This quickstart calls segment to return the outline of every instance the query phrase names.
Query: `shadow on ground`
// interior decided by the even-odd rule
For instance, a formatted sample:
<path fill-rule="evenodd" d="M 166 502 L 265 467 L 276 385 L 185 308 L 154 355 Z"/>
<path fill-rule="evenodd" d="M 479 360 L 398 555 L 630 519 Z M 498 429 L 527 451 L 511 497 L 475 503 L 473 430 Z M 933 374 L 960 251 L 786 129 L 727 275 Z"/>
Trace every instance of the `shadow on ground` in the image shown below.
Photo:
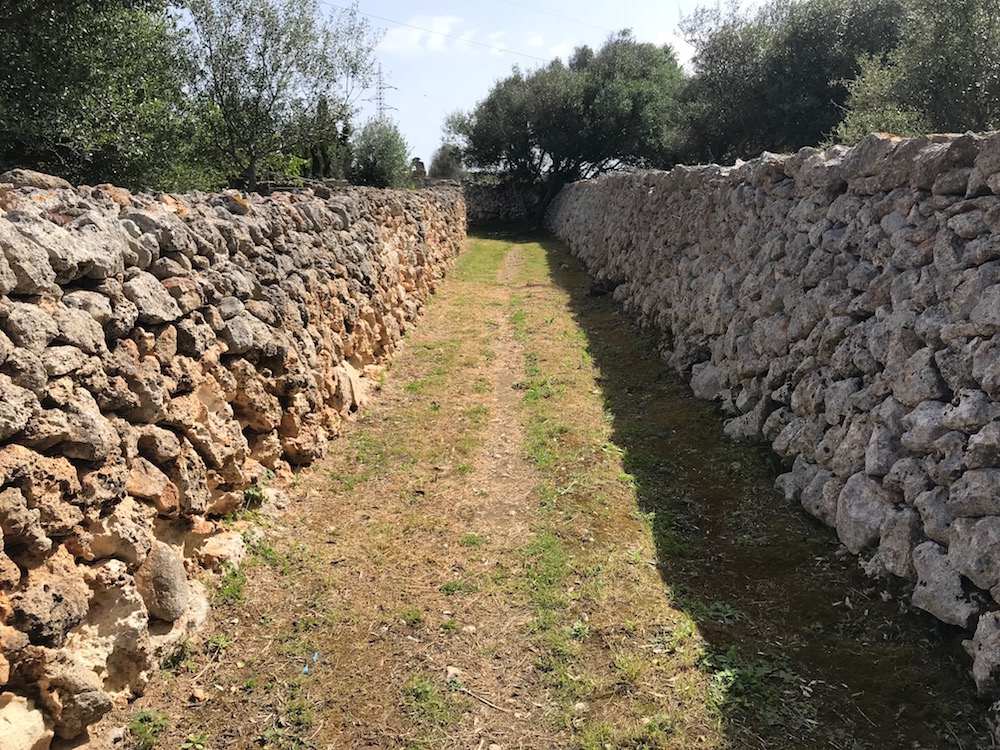
<path fill-rule="evenodd" d="M 785 501 L 772 485 L 779 465 L 767 446 L 733 442 L 723 435 L 721 414 L 712 405 L 695 399 L 686 384 L 658 356 L 658 335 L 635 328 L 610 295 L 592 296 L 592 281 L 563 245 L 540 231 L 496 226 L 477 228 L 480 236 L 541 244 L 547 253 L 552 280 L 569 295 L 572 312 L 588 338 L 588 351 L 601 372 L 605 408 L 611 417 L 615 441 L 624 451 L 627 470 L 634 476 L 639 508 L 651 525 L 666 594 L 695 621 L 706 643 L 700 666 L 711 675 L 714 692 L 734 747 L 879 749 L 898 748 L 991 748 L 986 720 L 987 706 L 976 700 L 961 645 L 962 633 L 906 606 L 889 583 L 876 584 L 862 575 L 856 560 L 840 546 L 834 534 Z"/>

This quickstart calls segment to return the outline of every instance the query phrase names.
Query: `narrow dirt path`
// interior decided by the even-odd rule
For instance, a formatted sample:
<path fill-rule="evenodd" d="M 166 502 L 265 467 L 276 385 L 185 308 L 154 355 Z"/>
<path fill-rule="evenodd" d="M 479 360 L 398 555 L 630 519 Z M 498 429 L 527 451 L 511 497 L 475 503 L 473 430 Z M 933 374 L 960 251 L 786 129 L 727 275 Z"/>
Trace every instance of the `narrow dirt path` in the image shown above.
<path fill-rule="evenodd" d="M 217 585 L 213 630 L 173 655 L 147 695 L 109 719 L 133 727 L 125 745 L 136 748 L 396 749 L 413 748 L 529 749 L 986 747 L 985 729 L 949 656 L 930 667 L 955 673 L 949 682 L 929 683 L 916 671 L 857 684 L 839 672 L 834 681 L 818 662 L 842 660 L 838 653 L 806 658 L 809 625 L 768 619 L 777 606 L 757 588 L 742 602 L 751 557 L 736 558 L 736 573 L 723 571 L 732 552 L 710 547 L 706 538 L 730 538 L 743 551 L 786 544 L 769 537 L 775 500 L 766 458 L 723 440 L 712 410 L 698 404 L 665 372 L 648 339 L 629 329 L 610 300 L 588 298 L 586 275 L 559 245 L 524 237 L 470 238 L 469 249 L 410 335 L 365 411 L 331 447 L 329 459 L 299 474 L 282 517 L 250 509 L 241 515 L 261 526 L 246 573 L 230 572 Z M 827 610 L 845 584 L 832 541 L 799 521 L 788 534 L 810 538 L 804 564 L 820 571 L 803 584 Z M 885 702 L 889 716 L 854 709 L 860 695 L 892 686 L 896 678 L 913 681 L 926 704 L 906 693 Z M 893 630 L 902 663 L 922 651 L 945 651 L 948 635 Z M 695 474 L 718 495 L 748 497 L 748 507 L 699 511 Z M 854 597 L 878 617 L 878 596 L 871 589 Z M 699 439 L 677 438 L 682 425 Z"/>

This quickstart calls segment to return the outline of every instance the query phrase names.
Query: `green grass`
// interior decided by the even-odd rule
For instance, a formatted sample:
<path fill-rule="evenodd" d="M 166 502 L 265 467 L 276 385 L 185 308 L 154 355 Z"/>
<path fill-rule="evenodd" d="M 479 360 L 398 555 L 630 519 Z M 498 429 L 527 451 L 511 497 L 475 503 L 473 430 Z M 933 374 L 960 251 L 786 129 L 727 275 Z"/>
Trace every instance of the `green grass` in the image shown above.
<path fill-rule="evenodd" d="M 217 605 L 235 605 L 243 602 L 247 580 L 244 572 L 241 568 L 227 563 L 223 565 L 223 572 L 217 588 L 213 596 L 213 602 Z"/>
<path fill-rule="evenodd" d="M 414 717 L 418 722 L 436 727 L 446 727 L 455 723 L 460 719 L 461 714 L 433 680 L 424 675 L 417 674 L 413 676 L 405 687 L 405 696 L 407 705 Z"/>

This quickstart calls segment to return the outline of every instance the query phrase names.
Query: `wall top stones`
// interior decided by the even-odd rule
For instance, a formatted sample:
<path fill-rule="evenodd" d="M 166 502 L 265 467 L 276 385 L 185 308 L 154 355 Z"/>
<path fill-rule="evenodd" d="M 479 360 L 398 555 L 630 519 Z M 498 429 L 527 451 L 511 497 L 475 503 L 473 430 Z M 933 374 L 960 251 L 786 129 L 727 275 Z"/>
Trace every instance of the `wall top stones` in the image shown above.
<path fill-rule="evenodd" d="M 15 724 L 33 735 L 28 747 L 46 748 L 53 735 L 73 739 L 110 709 L 112 701 L 141 693 L 160 655 L 205 618 L 205 592 L 189 572 L 237 561 L 243 552 L 240 533 L 226 532 L 212 520 L 242 506 L 245 489 L 323 455 L 327 439 L 363 402 L 367 388 L 463 245 L 466 210 L 459 190 L 448 187 L 420 191 L 306 190 L 263 197 L 243 194 L 135 195 L 110 185 L 74 189 L 60 179 L 17 170 L 0 176 L 0 599 L 0 726 Z M 285 503 L 276 490 L 263 490 L 269 504 Z M 160 621 L 165 635 L 150 635 L 149 622 Z"/>
<path fill-rule="evenodd" d="M 804 149 L 793 155 L 768 155 L 732 166 L 677 167 L 669 172 L 618 174 L 566 186 L 547 212 L 547 223 L 598 276 L 616 284 L 615 295 L 641 322 L 661 328 L 670 342 L 670 364 L 689 374 L 696 395 L 719 401 L 728 415 L 727 432 L 734 437 L 763 435 L 789 464 L 777 483 L 785 494 L 832 528 L 872 575 L 896 577 L 912 583 L 912 603 L 944 621 L 975 632 L 967 643 L 979 691 L 995 698 L 1000 687 L 1000 393 L 1000 134 L 963 134 L 904 139 L 872 134 L 852 148 Z"/>

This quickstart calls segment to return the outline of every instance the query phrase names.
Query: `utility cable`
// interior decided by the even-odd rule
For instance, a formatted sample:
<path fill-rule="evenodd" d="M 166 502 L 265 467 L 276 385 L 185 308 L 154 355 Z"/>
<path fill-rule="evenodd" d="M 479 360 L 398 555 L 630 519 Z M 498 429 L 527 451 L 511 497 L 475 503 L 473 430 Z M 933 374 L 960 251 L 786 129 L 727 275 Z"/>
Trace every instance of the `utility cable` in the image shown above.
<path fill-rule="evenodd" d="M 609 29 L 572 18 L 536 8 L 511 0 L 499 0 L 502 2 L 538 13 L 594 29 L 614 34 L 614 30 Z"/>

